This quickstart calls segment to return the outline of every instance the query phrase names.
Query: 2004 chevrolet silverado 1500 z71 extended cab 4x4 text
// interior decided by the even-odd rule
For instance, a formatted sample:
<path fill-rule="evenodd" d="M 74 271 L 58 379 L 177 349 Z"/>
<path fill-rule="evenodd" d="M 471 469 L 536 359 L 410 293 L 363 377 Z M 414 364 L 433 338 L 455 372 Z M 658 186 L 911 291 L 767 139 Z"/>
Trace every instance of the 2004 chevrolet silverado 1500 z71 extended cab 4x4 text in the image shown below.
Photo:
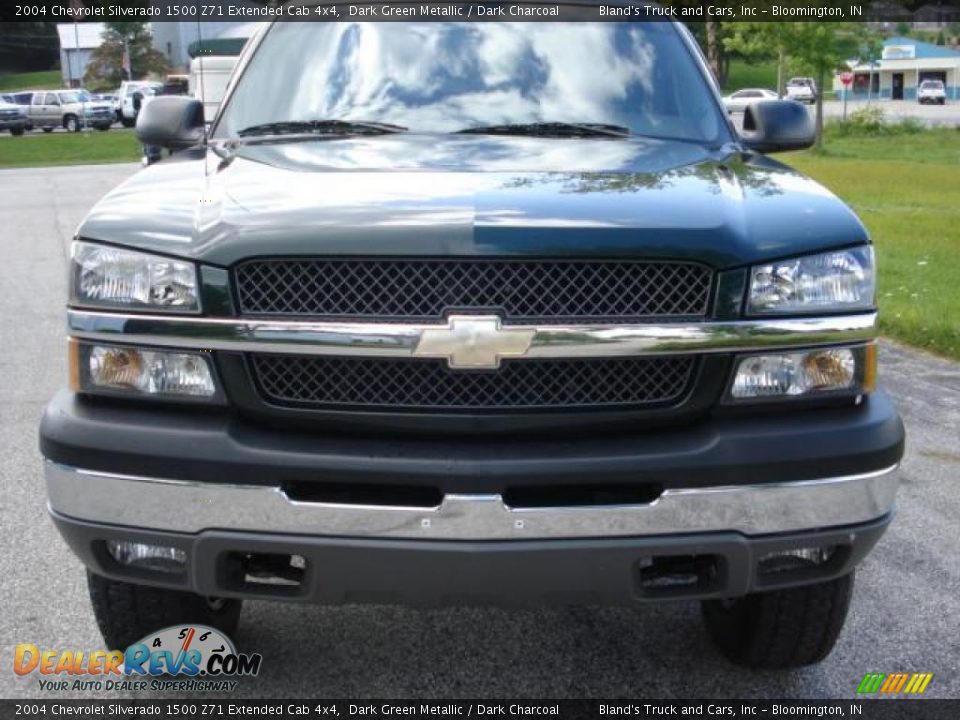
<path fill-rule="evenodd" d="M 707 628 L 727 657 L 749 666 L 784 667 L 816 662 L 830 651 L 845 620 L 855 567 L 891 521 L 904 438 L 898 414 L 876 383 L 874 257 L 867 233 L 854 214 L 827 190 L 762 153 L 806 147 L 813 141 L 809 112 L 793 101 L 760 102 L 747 109 L 742 137 L 731 126 L 698 48 L 684 26 L 672 23 L 275 23 L 250 40 L 209 134 L 198 101 L 157 97 L 137 121 L 141 141 L 178 151 L 106 195 L 81 225 L 73 248 L 69 313 L 70 385 L 48 407 L 40 429 L 50 507 L 60 531 L 88 568 L 93 607 L 107 643 L 118 648 L 168 624 L 202 622 L 230 632 L 244 597 L 336 603 L 627 603 L 671 599 L 701 599 Z"/>

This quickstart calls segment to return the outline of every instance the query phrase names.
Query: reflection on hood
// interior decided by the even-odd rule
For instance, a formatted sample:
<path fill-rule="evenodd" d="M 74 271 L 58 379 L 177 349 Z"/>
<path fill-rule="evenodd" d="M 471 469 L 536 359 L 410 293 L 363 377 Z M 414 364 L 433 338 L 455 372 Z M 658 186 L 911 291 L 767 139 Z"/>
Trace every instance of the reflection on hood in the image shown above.
<path fill-rule="evenodd" d="M 238 157 L 294 171 L 355 170 L 426 170 L 508 172 L 634 172 L 654 173 L 698 163 L 711 157 L 711 152 L 696 144 L 652 139 L 577 138 L 570 139 L 499 136 L 398 134 L 368 138 L 313 139 L 272 143 L 258 142 L 240 145 L 236 152 Z"/>

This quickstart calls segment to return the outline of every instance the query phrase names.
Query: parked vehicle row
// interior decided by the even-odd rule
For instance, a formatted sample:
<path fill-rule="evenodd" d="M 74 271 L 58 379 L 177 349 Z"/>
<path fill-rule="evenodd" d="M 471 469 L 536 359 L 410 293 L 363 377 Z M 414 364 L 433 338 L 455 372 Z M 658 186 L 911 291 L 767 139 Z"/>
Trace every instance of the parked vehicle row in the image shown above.
<path fill-rule="evenodd" d="M 122 83 L 116 93 L 92 94 L 83 89 L 41 90 L 27 90 L 3 95 L 0 104 L 0 130 L 8 130 L 15 136 L 36 128 L 48 133 L 59 127 L 74 133 L 87 126 L 106 132 L 115 121 L 127 128 L 133 127 L 145 99 L 164 92 L 166 87 L 163 83 L 151 81 L 131 81 Z M 180 83 L 186 89 L 186 79 Z"/>
<path fill-rule="evenodd" d="M 9 129 L 13 135 L 22 135 L 24 131 L 38 128 L 49 133 L 58 127 L 74 133 L 85 127 L 92 127 L 106 132 L 113 123 L 113 110 L 108 102 L 98 100 L 84 89 L 65 89 L 60 90 L 24 91 L 4 96 L 4 104 L 0 112 L 0 129 Z"/>

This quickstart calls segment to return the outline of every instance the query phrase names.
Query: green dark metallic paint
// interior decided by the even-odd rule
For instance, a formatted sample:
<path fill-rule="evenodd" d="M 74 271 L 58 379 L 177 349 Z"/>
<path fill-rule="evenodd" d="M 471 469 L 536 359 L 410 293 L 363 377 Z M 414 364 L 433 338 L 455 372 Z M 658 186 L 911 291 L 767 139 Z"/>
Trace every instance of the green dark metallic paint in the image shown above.
<path fill-rule="evenodd" d="M 867 242 L 867 231 L 848 207 L 816 182 L 760 156 L 741 156 L 734 146 L 715 151 L 693 143 L 639 138 L 624 139 L 544 138 L 404 134 L 362 138 L 318 139 L 191 151 L 144 169 L 104 198 L 81 225 L 81 237 L 180 256 L 224 267 L 251 256 L 448 256 L 665 258 L 700 261 L 718 269 L 736 268 L 774 258 Z"/>

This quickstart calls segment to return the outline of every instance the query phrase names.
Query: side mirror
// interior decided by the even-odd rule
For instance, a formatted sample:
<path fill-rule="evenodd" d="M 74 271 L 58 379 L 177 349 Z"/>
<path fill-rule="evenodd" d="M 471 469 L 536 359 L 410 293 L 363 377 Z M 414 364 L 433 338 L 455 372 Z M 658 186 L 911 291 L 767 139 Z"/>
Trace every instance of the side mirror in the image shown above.
<path fill-rule="evenodd" d="M 816 135 L 814 122 L 806 108 L 798 102 L 789 100 L 768 100 L 749 105 L 744 112 L 742 136 L 746 146 L 752 150 L 762 153 L 781 152 L 808 148 L 814 144 Z"/>
<path fill-rule="evenodd" d="M 179 150 L 198 145 L 204 138 L 204 113 L 202 103 L 190 97 L 178 96 L 159 96 L 144 105 L 137 118 L 136 131 L 139 141 L 144 144 L 163 147 L 172 150 Z"/>

